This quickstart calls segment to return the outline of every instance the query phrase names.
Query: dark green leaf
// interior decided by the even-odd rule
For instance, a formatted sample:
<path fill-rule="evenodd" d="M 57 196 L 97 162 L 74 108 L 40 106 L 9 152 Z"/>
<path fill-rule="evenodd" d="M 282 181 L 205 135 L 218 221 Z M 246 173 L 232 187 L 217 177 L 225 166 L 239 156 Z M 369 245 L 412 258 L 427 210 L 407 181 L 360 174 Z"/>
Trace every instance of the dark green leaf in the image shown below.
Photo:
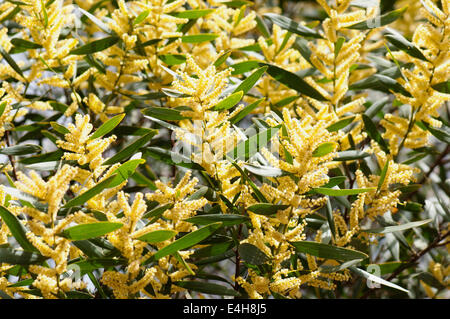
<path fill-rule="evenodd" d="M 162 161 L 170 165 L 175 165 L 192 169 L 199 170 L 203 170 L 203 167 L 193 161 L 187 157 L 183 155 L 172 151 L 157 147 L 149 147 L 145 149 L 149 155 L 154 158 Z"/>
<path fill-rule="evenodd" d="M 80 55 L 91 54 L 93 53 L 102 51 L 112 46 L 118 42 L 120 38 L 116 36 L 111 36 L 88 43 L 71 51 L 70 50 L 70 54 L 76 55 Z"/>
<path fill-rule="evenodd" d="M 22 265 L 39 264 L 47 258 L 36 252 L 32 252 L 26 251 L 16 250 L 8 248 L 0 248 L 0 263 L 7 263 L 13 265 Z"/>
<path fill-rule="evenodd" d="M 121 161 L 128 158 L 134 154 L 143 146 L 149 142 L 155 134 L 157 132 L 153 131 L 144 135 L 138 139 L 128 145 L 113 156 L 104 162 L 103 165 L 110 165 Z"/>
<path fill-rule="evenodd" d="M 282 28 L 287 30 L 293 33 L 306 37 L 318 38 L 322 38 L 318 32 L 305 26 L 301 25 L 294 21 L 284 16 L 272 13 L 267 13 L 263 15 L 263 16 L 268 19 Z"/>
<path fill-rule="evenodd" d="M 261 265 L 269 261 L 269 257 L 263 252 L 260 249 L 253 245 L 248 243 L 244 243 L 239 245 L 238 250 L 240 257 L 246 262 L 253 265 Z"/>
<path fill-rule="evenodd" d="M 35 49 L 42 48 L 42 45 L 26 40 L 18 38 L 15 38 L 11 40 L 11 43 L 16 47 L 28 49 Z"/>
<path fill-rule="evenodd" d="M 355 118 L 355 116 L 350 116 L 352 117 L 347 117 L 340 120 L 339 121 L 328 126 L 327 129 L 330 132 L 334 132 L 339 130 L 347 126 L 352 123 Z"/>
<path fill-rule="evenodd" d="M 260 204 L 255 204 L 248 207 L 247 210 L 248 210 L 256 214 L 263 215 L 267 215 L 265 216 L 276 214 L 279 210 L 283 210 L 287 209 L 290 205 L 277 205 L 269 203 L 258 203 Z"/>
<path fill-rule="evenodd" d="M 281 126 L 275 126 L 277 127 L 272 127 L 262 131 L 259 133 L 252 136 L 246 140 L 241 142 L 236 146 L 234 150 L 230 151 L 227 155 L 234 159 L 246 160 L 254 155 L 269 143 L 270 139 L 277 133 Z"/>
<path fill-rule="evenodd" d="M 370 118 L 366 114 L 362 114 L 362 118 L 365 126 L 366 131 L 370 138 L 371 138 L 377 142 L 385 153 L 388 154 L 390 153 L 388 145 L 386 143 L 379 132 L 378 131 L 375 125 Z"/>
<path fill-rule="evenodd" d="M 27 230 L 26 229 L 16 216 L 11 213 L 6 207 L 0 206 L 0 215 L 2 222 L 6 224 L 10 231 L 13 236 L 22 248 L 26 251 L 33 252 L 37 252 L 37 250 L 31 243 L 27 238 L 26 235 Z"/>
<path fill-rule="evenodd" d="M 230 119 L 231 124 L 234 124 L 238 122 L 253 111 L 264 99 L 265 98 L 262 98 L 250 104 L 245 107 L 237 114 Z"/>
<path fill-rule="evenodd" d="M 365 259 L 369 256 L 362 252 L 354 250 L 334 246 L 316 242 L 306 241 L 301 241 L 299 242 L 291 242 L 297 251 L 303 253 L 322 258 L 329 259 L 346 261 L 358 259 Z"/>
<path fill-rule="evenodd" d="M 149 107 L 143 110 L 142 109 L 143 114 L 162 120 L 169 121 L 178 121 L 186 119 L 188 119 L 188 117 L 183 116 L 179 110 L 174 109 L 170 108 L 158 107 Z"/>
<path fill-rule="evenodd" d="M 321 187 L 319 188 L 314 188 L 313 191 L 320 194 L 331 196 L 343 196 L 354 195 L 358 194 L 372 191 L 377 189 L 374 187 L 369 188 L 349 189 L 341 189 L 325 188 Z"/>
<path fill-rule="evenodd" d="M 117 186 L 128 179 L 135 171 L 139 165 L 145 163 L 145 159 L 134 159 L 128 161 L 124 163 L 112 172 L 111 174 L 115 174 L 116 176 L 111 182 L 108 186 L 110 188 L 116 187 Z"/>
<path fill-rule="evenodd" d="M 391 43 L 399 49 L 405 52 L 411 56 L 420 59 L 424 61 L 427 61 L 426 57 L 423 54 L 413 43 L 409 41 L 400 34 L 394 31 L 385 35 L 385 38 Z"/>
<path fill-rule="evenodd" d="M 403 7 L 405 8 L 398 9 L 365 21 L 349 26 L 348 28 L 353 29 L 364 30 L 377 28 L 391 23 L 401 17 L 407 8 L 408 7 Z"/>
<path fill-rule="evenodd" d="M 290 88 L 295 90 L 300 93 L 320 101 L 326 101 L 326 98 L 322 96 L 323 95 L 306 82 L 300 77 L 296 75 L 296 74 L 281 68 L 277 66 L 264 63 L 260 63 L 260 65 L 265 65 L 268 67 L 267 72 L 270 75 L 276 80 Z"/>
<path fill-rule="evenodd" d="M 180 238 L 168 245 L 159 250 L 157 253 L 150 258 L 150 261 L 156 261 L 166 256 L 174 253 L 178 251 L 186 249 L 195 245 L 212 235 L 216 231 L 222 226 L 222 222 L 214 223 L 203 227 Z"/>
<path fill-rule="evenodd" d="M 40 152 L 42 149 L 39 145 L 31 144 L 23 144 L 19 145 L 16 145 L 0 149 L 0 154 L 9 155 L 23 155 Z"/>
<path fill-rule="evenodd" d="M 198 34 L 194 35 L 185 35 L 181 37 L 183 43 L 195 43 L 208 42 L 213 40 L 217 38 L 220 35 L 214 34 Z"/>
<path fill-rule="evenodd" d="M 95 196 L 108 187 L 117 176 L 115 174 L 108 177 L 83 193 L 67 202 L 63 207 L 66 208 L 77 206 L 80 206 L 87 202 L 90 199 Z"/>

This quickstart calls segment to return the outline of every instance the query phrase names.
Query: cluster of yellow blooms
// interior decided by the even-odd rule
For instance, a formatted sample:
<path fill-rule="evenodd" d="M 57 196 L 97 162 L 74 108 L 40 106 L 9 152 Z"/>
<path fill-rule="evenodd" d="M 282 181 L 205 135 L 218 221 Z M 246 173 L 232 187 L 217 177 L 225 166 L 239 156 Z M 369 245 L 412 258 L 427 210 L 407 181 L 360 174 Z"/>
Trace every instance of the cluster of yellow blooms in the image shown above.
<path fill-rule="evenodd" d="M 213 0 L 49 1 L 20 0 L 0 4 L 0 50 L 6 63 L 0 64 L 0 153 L 9 157 L 0 170 L 11 187 L 0 187 L 0 297 L 49 298 L 69 298 L 77 293 L 92 296 L 86 277 L 72 278 L 69 271 L 80 267 L 102 296 L 118 298 L 170 298 L 188 295 L 190 279 L 208 268 L 197 262 L 209 248 L 209 258 L 220 261 L 235 253 L 237 271 L 241 265 L 247 269 L 231 276 L 235 289 L 251 298 L 285 297 L 300 298 L 309 286 L 331 291 L 352 278 L 349 267 L 312 250 L 301 255 L 293 242 L 310 243 L 356 254 L 357 246 L 371 244 L 363 238 L 371 236 L 365 227 L 388 213 L 395 213 L 403 202 L 401 187 L 415 183 L 419 168 L 397 161 L 403 148 L 417 149 L 428 145 L 429 127 L 440 128 L 439 111 L 450 95 L 439 88 L 450 81 L 450 1 L 417 0 L 401 19 L 415 23 L 418 9 L 427 21 L 415 25 L 411 45 L 385 55 L 384 65 L 392 59 L 401 75 L 392 81 L 404 90 L 391 90 L 397 102 L 409 107 L 410 117 L 404 117 L 404 108 L 382 114 L 377 136 L 367 122 L 367 108 L 373 98 L 367 90 L 353 90 L 351 85 L 372 79 L 378 71 L 373 58 L 384 48 L 383 27 L 354 27 L 379 18 L 378 7 L 353 4 L 351 0 L 316 1 L 326 17 L 318 24 L 274 22 L 270 32 L 260 15 L 278 10 L 258 1 L 253 10 L 246 2 Z M 145 107 L 158 125 L 173 131 L 177 142 L 190 150 L 182 166 L 195 169 L 172 171 L 173 175 L 157 178 L 146 164 L 149 155 L 173 165 L 175 160 L 155 145 L 167 142 L 162 134 L 147 148 L 149 129 L 137 110 Z M 38 133 L 51 142 L 58 158 L 42 159 L 42 155 L 22 158 L 34 145 L 10 145 L 10 133 L 16 140 L 27 139 L 18 132 Z M 442 286 L 448 286 L 449 266 L 431 261 L 430 272 Z M 19 280 L 33 280 L 27 285 L 15 285 L 9 276 L 15 271 L 13 258 L 19 258 L 27 272 Z M 240 247 L 251 247 L 266 260 L 258 265 L 240 255 Z M 207 220 L 222 221 L 220 233 L 206 240 Z M 313 39 L 294 35 L 314 28 L 318 30 Z M 14 62 L 11 55 L 23 52 L 29 61 Z M 432 298 L 438 293 L 422 280 L 425 293 Z M 15 255 L 19 251 L 32 257 L 25 262 Z M 125 146 L 127 135 L 139 136 Z M 235 226 L 232 218 L 239 218 L 247 221 Z M 5 20 L 15 21 L 13 26 L 2 27 Z M 272 68 L 286 72 L 274 77 Z M 250 113 L 253 124 L 242 121 Z M 116 227 L 97 235 L 104 227 Z M 268 74 L 256 76 L 265 67 Z"/>

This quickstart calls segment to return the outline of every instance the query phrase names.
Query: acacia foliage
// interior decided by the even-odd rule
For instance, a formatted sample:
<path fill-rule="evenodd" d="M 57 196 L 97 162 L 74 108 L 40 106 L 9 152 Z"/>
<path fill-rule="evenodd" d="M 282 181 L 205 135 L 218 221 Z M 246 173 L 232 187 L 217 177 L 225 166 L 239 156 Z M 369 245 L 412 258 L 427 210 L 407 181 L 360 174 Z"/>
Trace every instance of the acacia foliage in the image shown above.
<path fill-rule="evenodd" d="M 450 0 L 409 1 L 407 9 L 402 1 L 351 1 L 283 2 L 283 7 L 271 7 L 264 1 L 143 0 L 125 1 L 4 0 L 0 2 L 0 152 L 1 156 L 0 217 L 0 298 L 183 298 L 188 297 L 285 298 L 448 297 L 448 249 L 450 188 L 448 178 L 450 130 L 449 123 Z"/>

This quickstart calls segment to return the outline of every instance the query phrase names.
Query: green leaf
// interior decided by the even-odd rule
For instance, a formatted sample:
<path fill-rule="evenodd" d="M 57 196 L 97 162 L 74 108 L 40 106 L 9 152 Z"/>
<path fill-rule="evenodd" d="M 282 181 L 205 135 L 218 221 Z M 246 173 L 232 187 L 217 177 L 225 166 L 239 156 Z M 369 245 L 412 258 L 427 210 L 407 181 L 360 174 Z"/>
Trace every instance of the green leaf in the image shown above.
<path fill-rule="evenodd" d="M 239 245 L 238 250 L 240 257 L 246 262 L 253 265 L 261 265 L 269 261 L 269 257 L 263 252 L 260 249 L 253 245 L 248 243 L 244 243 Z"/>
<path fill-rule="evenodd" d="M 397 285 L 369 273 L 361 269 L 360 269 L 353 266 L 348 268 L 357 274 L 367 279 L 378 283 L 386 286 L 400 290 L 404 292 L 409 293 L 409 291 Z"/>
<path fill-rule="evenodd" d="M 316 242 L 306 241 L 301 241 L 297 242 L 291 242 L 297 251 L 303 253 L 322 258 L 329 259 L 347 261 L 358 259 L 365 259 L 369 257 L 369 256 L 362 252 L 358 251 L 330 245 Z"/>
<path fill-rule="evenodd" d="M 433 219 L 428 219 L 426 220 L 407 223 L 401 225 L 393 226 L 389 226 L 377 228 L 369 229 L 361 229 L 362 232 L 373 233 L 383 233 L 381 234 L 405 230 L 421 226 L 431 222 L 432 220 Z"/>
<path fill-rule="evenodd" d="M 107 134 L 115 128 L 122 121 L 125 116 L 125 114 L 120 114 L 113 117 L 101 125 L 89 138 L 89 140 L 93 140 L 97 138 L 100 138 Z"/>
<path fill-rule="evenodd" d="M 85 203 L 90 199 L 98 194 L 109 186 L 114 179 L 118 176 L 114 174 L 108 177 L 83 193 L 67 202 L 63 207 L 66 208 L 77 206 L 81 206 Z"/>
<path fill-rule="evenodd" d="M 13 236 L 22 248 L 26 251 L 32 252 L 36 252 L 37 250 L 26 237 L 26 229 L 23 224 L 19 221 L 17 217 L 11 213 L 8 209 L 3 206 L 0 206 L 0 215 L 2 222 L 6 224 L 10 231 Z"/>
<path fill-rule="evenodd" d="M 198 34 L 194 35 L 185 35 L 181 37 L 183 43 L 197 43 L 208 42 L 213 40 L 217 38 L 220 35 L 214 34 Z"/>
<path fill-rule="evenodd" d="M 366 131 L 370 138 L 371 138 L 377 142 L 385 153 L 388 154 L 390 153 L 388 145 L 386 143 L 376 128 L 375 124 L 372 121 L 366 114 L 362 114 L 362 118 L 365 126 Z"/>
<path fill-rule="evenodd" d="M 267 72 L 270 75 L 275 79 L 281 83 L 292 89 L 293 89 L 302 94 L 310 97 L 320 101 L 326 101 L 326 98 L 319 92 L 300 77 L 294 73 L 291 72 L 274 65 L 264 63 L 260 63 L 260 65 L 265 65 L 268 67 Z"/>
<path fill-rule="evenodd" d="M 141 111 L 144 114 L 161 120 L 170 121 L 178 121 L 186 119 L 188 119 L 189 118 L 181 115 L 181 111 L 174 109 L 170 108 L 158 107 L 149 107 Z"/>
<path fill-rule="evenodd" d="M 321 187 L 326 188 L 331 188 L 335 186 L 340 184 L 346 180 L 346 177 L 344 176 L 337 176 L 329 179 L 328 183 L 327 183 Z"/>
<path fill-rule="evenodd" d="M 313 191 L 320 194 L 331 196 L 343 196 L 354 195 L 358 194 L 372 191 L 377 189 L 374 187 L 369 188 L 349 189 L 337 189 L 320 187 L 318 188 L 314 188 Z"/>
<path fill-rule="evenodd" d="M 53 121 L 49 123 L 55 131 L 59 133 L 64 135 L 70 133 L 70 131 L 64 126 L 59 124 L 59 123 Z"/>
<path fill-rule="evenodd" d="M 158 218 L 167 210 L 172 208 L 173 206 L 173 204 L 165 204 L 165 205 L 158 207 L 146 213 L 146 214 L 142 217 L 146 219 L 150 218 L 154 218 L 152 219 Z"/>
<path fill-rule="evenodd" d="M 234 214 L 206 214 L 204 215 L 197 215 L 193 217 L 184 220 L 188 222 L 200 225 L 207 225 L 213 223 L 222 222 L 223 226 L 230 226 L 244 223 L 250 220 L 245 216 Z"/>
<path fill-rule="evenodd" d="M 75 49 L 69 52 L 69 54 L 78 55 L 92 54 L 93 53 L 102 51 L 112 46 L 118 42 L 120 38 L 116 36 L 112 36 L 108 37 L 93 41 Z"/>
<path fill-rule="evenodd" d="M 235 161 L 231 160 L 230 161 L 234 167 L 238 170 L 242 177 L 250 186 L 253 190 L 256 196 L 259 200 L 260 201 L 264 203 L 268 203 L 267 199 L 264 196 L 258 188 L 248 176 L 240 167 Z"/>
<path fill-rule="evenodd" d="M 336 229 L 334 219 L 333 210 L 331 205 L 331 201 L 329 197 L 327 195 L 326 213 L 327 221 L 329 225 L 333 238 L 337 237 L 336 236 Z"/>
<path fill-rule="evenodd" d="M 261 77 L 267 69 L 267 68 L 268 67 L 264 66 L 255 71 L 243 81 L 242 81 L 239 85 L 233 92 L 237 92 L 241 91 L 245 94 L 252 88 Z"/>
<path fill-rule="evenodd" d="M 143 11 L 134 19 L 133 24 L 134 25 L 138 24 L 142 22 L 147 18 L 150 13 L 150 10 L 147 10 Z"/>
<path fill-rule="evenodd" d="M 352 117 L 347 117 L 340 120 L 339 121 L 328 126 L 327 129 L 330 132 L 334 132 L 346 127 L 347 126 L 352 123 L 355 118 L 355 116 L 350 116 Z"/>
<path fill-rule="evenodd" d="M 362 159 L 366 157 L 370 156 L 370 154 L 366 152 L 359 151 L 353 150 L 349 150 L 351 151 L 344 151 L 336 153 L 339 155 L 337 157 L 332 160 L 337 161 L 346 161 L 353 160 Z"/>
<path fill-rule="evenodd" d="M 269 128 L 258 133 L 252 136 L 246 140 L 241 142 L 231 151 L 227 155 L 234 159 L 246 160 L 253 156 L 260 150 L 267 145 L 272 137 L 277 133 L 281 126 L 279 126 Z"/>
<path fill-rule="evenodd" d="M 395 21 L 402 16 L 405 11 L 408 8 L 406 7 L 399 9 L 389 12 L 378 17 L 372 18 L 368 20 L 358 23 L 355 24 L 348 27 L 350 29 L 364 30 L 377 28 L 391 23 Z"/>
<path fill-rule="evenodd" d="M 42 45 L 26 40 L 18 38 L 15 38 L 11 40 L 11 43 L 16 47 L 28 49 L 37 49 L 42 48 Z"/>
<path fill-rule="evenodd" d="M 0 53 L 6 61 L 11 67 L 12 69 L 25 79 L 24 75 L 23 75 L 22 71 L 11 56 L 7 53 L 1 45 L 0 46 Z"/>
<path fill-rule="evenodd" d="M 10 248 L 0 248 L 0 263 L 7 263 L 13 265 L 22 265 L 39 264 L 46 260 L 47 258 L 36 252 L 32 252 L 19 250 L 15 250 Z"/>
<path fill-rule="evenodd" d="M 186 62 L 186 57 L 185 55 L 177 54 L 167 54 L 165 55 L 159 55 L 158 58 L 169 66 L 182 64 Z"/>
<path fill-rule="evenodd" d="M 205 226 L 178 239 L 172 243 L 164 247 L 154 254 L 148 261 L 156 261 L 166 256 L 174 253 L 178 251 L 186 249 L 195 245 L 212 235 L 216 231 L 224 224 L 220 222 Z"/>
<path fill-rule="evenodd" d="M 401 50 L 405 52 L 411 56 L 422 60 L 427 61 L 426 57 L 423 54 L 413 43 L 409 41 L 400 34 L 392 30 L 392 32 L 385 35 L 385 38 L 396 47 Z"/>
<path fill-rule="evenodd" d="M 448 288 L 445 286 L 431 274 L 427 272 L 421 272 L 419 273 L 414 275 L 413 277 L 418 279 L 422 281 L 428 285 L 435 288 L 439 290 L 443 290 Z"/>
<path fill-rule="evenodd" d="M 250 61 L 245 61 L 233 64 L 231 67 L 233 68 L 233 71 L 230 73 L 233 75 L 237 75 L 245 73 L 250 71 L 259 67 L 259 62 L 254 60 L 248 60 Z"/>
<path fill-rule="evenodd" d="M 31 144 L 23 144 L 21 145 L 16 145 L 0 149 L 0 154 L 7 155 L 14 155 L 12 156 L 19 155 L 23 155 L 40 152 L 42 149 L 39 145 Z"/>
<path fill-rule="evenodd" d="M 336 143 L 332 142 L 325 142 L 320 145 L 313 151 L 312 156 L 315 157 L 321 157 L 333 152 L 336 145 Z"/>
<path fill-rule="evenodd" d="M 157 243 L 165 241 L 174 237 L 177 233 L 176 231 L 170 230 L 157 230 L 145 234 L 135 239 L 150 243 Z"/>
<path fill-rule="evenodd" d="M 199 170 L 204 170 L 202 166 L 183 155 L 172 151 L 157 147 L 146 147 L 146 151 L 148 155 L 156 159 L 164 162 L 170 165 L 175 165 L 192 169 Z"/>
<path fill-rule="evenodd" d="M 110 188 L 116 187 L 117 186 L 128 179 L 131 175 L 133 175 L 139 165 L 145 163 L 145 159 L 134 159 L 124 163 L 116 169 L 111 173 L 116 175 L 115 177 L 108 186 Z"/>
<path fill-rule="evenodd" d="M 269 216 L 270 215 L 276 214 L 279 210 L 283 210 L 287 209 L 290 205 L 277 205 L 269 203 L 258 203 L 260 204 L 255 204 L 248 207 L 247 210 L 248 210 L 256 214 Z"/>
<path fill-rule="evenodd" d="M 225 296 L 239 296 L 238 292 L 230 288 L 220 285 L 207 282 L 191 281 L 180 281 L 172 283 L 175 285 L 189 290 L 197 291 L 202 293 L 209 294 Z"/>
<path fill-rule="evenodd" d="M 134 154 L 143 146 L 149 142 L 156 133 L 155 131 L 152 131 L 148 133 L 139 138 L 121 150 L 113 156 L 104 162 L 103 165 L 110 165 L 121 161 L 128 158 Z"/>
<path fill-rule="evenodd" d="M 430 133 L 438 139 L 448 144 L 450 144 L 450 134 L 443 130 L 431 127 L 428 123 L 422 121 L 421 123 L 423 124 Z"/>
<path fill-rule="evenodd" d="M 380 179 L 377 186 L 377 192 L 379 192 L 385 180 L 389 165 L 389 161 L 386 161 L 386 162 L 382 170 L 380 175 Z"/>
<path fill-rule="evenodd" d="M 339 37 L 336 42 L 335 44 L 334 53 L 335 57 L 337 57 L 338 56 L 341 49 L 345 41 L 345 38 L 343 37 Z"/>
<path fill-rule="evenodd" d="M 116 230 L 122 227 L 123 225 L 122 223 L 106 222 L 96 222 L 94 223 L 90 223 L 78 225 L 68 228 L 63 231 L 63 235 L 67 238 L 73 240 L 84 240 L 99 237 Z"/>
<path fill-rule="evenodd" d="M 284 16 L 272 13 L 267 13 L 262 16 L 268 19 L 282 28 L 287 30 L 293 33 L 306 37 L 318 38 L 322 38 L 318 32 L 305 26 L 301 25 L 294 21 Z"/>
<path fill-rule="evenodd" d="M 1 103 L 0 104 L 0 117 L 2 116 L 6 108 L 7 104 L 7 102 L 5 101 Z"/>
<path fill-rule="evenodd" d="M 266 98 L 262 98 L 250 104 L 245 107 L 237 114 L 230 119 L 231 124 L 234 124 L 238 122 L 244 118 L 246 116 L 252 112 L 255 108 L 259 106 L 259 104 Z"/>
<path fill-rule="evenodd" d="M 198 9 L 196 10 L 187 10 L 179 12 L 172 12 L 168 14 L 170 15 L 178 18 L 191 19 L 197 19 L 215 11 L 215 9 Z"/>
<path fill-rule="evenodd" d="M 211 109 L 214 111 L 220 111 L 229 109 L 235 106 L 242 99 L 243 95 L 243 91 L 239 91 L 230 95 L 226 98 L 221 101 Z"/>
<path fill-rule="evenodd" d="M 225 62 L 231 54 L 233 52 L 230 50 L 228 51 L 227 51 L 218 57 L 214 63 L 214 66 L 217 68 Z"/>
<path fill-rule="evenodd" d="M 86 260 L 79 261 L 68 266 L 68 269 L 73 269 L 77 270 L 77 269 L 83 274 L 99 269 L 125 265 L 127 260 L 123 259 L 101 258 L 90 258 Z M 75 265 L 73 266 L 71 268 L 71 265 Z"/>

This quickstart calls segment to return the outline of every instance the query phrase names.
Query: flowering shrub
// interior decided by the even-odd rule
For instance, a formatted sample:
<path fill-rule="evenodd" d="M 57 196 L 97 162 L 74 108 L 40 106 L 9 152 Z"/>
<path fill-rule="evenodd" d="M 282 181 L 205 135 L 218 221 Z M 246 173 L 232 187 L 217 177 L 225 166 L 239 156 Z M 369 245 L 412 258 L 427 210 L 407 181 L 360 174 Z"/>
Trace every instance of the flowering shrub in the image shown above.
<path fill-rule="evenodd" d="M 283 7 L 271 6 L 272 1 L 166 0 L 0 0 L 0 138 L 1 169 L 0 204 L 0 298 L 195 298 L 229 296 L 240 298 L 362 298 L 373 297 L 448 298 L 450 268 L 448 264 L 450 203 L 449 165 L 450 139 L 450 0 L 379 1 L 321 0 L 297 3 L 282 1 Z"/>

